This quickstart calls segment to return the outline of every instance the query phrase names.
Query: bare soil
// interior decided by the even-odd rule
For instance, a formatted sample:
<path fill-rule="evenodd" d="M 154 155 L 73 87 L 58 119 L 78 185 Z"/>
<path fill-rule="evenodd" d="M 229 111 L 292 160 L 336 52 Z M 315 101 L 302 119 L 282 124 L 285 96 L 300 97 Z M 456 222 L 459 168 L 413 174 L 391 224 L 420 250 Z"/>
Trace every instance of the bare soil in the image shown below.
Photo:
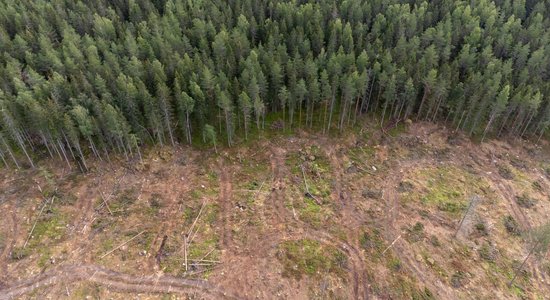
<path fill-rule="evenodd" d="M 90 162 L 93 171 L 85 175 L 61 169 L 56 161 L 44 162 L 37 170 L 15 171 L 2 170 L 0 178 L 0 206 L 4 217 L 0 219 L 0 299 L 125 299 L 130 298 L 151 299 L 179 298 L 190 299 L 511 299 L 543 299 L 550 292 L 548 252 L 531 257 L 513 285 L 507 284 L 531 248 L 530 230 L 548 222 L 550 212 L 549 181 L 546 171 L 550 166 L 549 145 L 534 145 L 519 141 L 491 141 L 480 145 L 443 127 L 431 124 L 417 123 L 384 134 L 368 128 L 333 139 L 301 131 L 293 136 L 277 136 L 222 151 L 219 155 L 206 150 L 156 148 L 146 151 L 143 162 L 103 161 Z M 458 226 L 473 195 L 482 199 L 456 233 Z M 510 234 L 503 223 L 509 215 L 517 222 L 522 235 Z M 517 196 L 534 198 L 533 206 L 528 208 L 518 204 Z M 505 179 L 501 174 L 503 167 L 510 172 Z"/>

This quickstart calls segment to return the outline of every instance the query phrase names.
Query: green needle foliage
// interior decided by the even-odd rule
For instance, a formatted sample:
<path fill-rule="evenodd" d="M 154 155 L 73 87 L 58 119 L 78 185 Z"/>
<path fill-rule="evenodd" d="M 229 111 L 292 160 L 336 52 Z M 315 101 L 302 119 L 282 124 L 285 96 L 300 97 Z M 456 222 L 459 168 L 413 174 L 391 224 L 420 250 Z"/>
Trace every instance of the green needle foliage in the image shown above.
<path fill-rule="evenodd" d="M 105 160 L 112 151 L 130 158 L 140 156 L 140 147 L 146 144 L 172 145 L 190 143 L 208 127 L 208 139 L 217 133 L 228 146 L 266 129 L 266 115 L 282 117 L 283 129 L 314 128 L 326 133 L 351 127 L 359 117 L 371 112 L 381 117 L 382 124 L 413 117 L 420 120 L 445 122 L 472 135 L 487 137 L 507 135 L 541 138 L 550 124 L 550 34 L 549 7 L 545 1 L 450 1 L 337 0 L 333 1 L 243 0 L 160 0 L 26 1 L 5 0 L 0 3 L 0 164 L 10 167 L 34 167 L 34 160 L 45 154 L 86 169 L 86 158 L 91 155 Z"/>

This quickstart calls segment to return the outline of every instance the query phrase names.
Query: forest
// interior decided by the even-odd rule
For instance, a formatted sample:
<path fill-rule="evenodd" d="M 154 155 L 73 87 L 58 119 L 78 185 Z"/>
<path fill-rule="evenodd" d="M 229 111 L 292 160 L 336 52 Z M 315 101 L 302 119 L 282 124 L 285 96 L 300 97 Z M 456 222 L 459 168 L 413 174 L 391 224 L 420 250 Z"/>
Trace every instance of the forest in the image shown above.
<path fill-rule="evenodd" d="M 550 125 L 550 92 L 549 1 L 449 1 L 336 0 L 332 1 L 220 0 L 92 0 L 88 1 L 1 0 L 0 7 L 0 157 L 7 168 L 34 167 L 37 159 L 46 156 L 60 159 L 70 166 L 76 161 L 85 170 L 88 157 L 103 159 L 114 153 L 130 159 L 139 159 L 144 145 L 206 144 L 215 147 L 217 143 L 231 146 L 264 130 L 308 128 L 327 134 L 344 130 L 367 118 L 376 119 L 381 125 L 407 119 L 444 123 L 450 127 L 480 138 L 506 136 L 541 139 Z"/>

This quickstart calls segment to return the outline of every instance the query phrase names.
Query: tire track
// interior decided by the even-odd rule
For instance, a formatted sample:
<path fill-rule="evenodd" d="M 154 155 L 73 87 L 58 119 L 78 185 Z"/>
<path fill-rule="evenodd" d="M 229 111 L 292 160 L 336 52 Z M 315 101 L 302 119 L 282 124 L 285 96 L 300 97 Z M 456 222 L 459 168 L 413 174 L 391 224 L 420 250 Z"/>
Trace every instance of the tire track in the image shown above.
<path fill-rule="evenodd" d="M 165 275 L 136 276 L 118 272 L 95 265 L 67 265 L 18 282 L 4 289 L 0 290 L 0 300 L 6 300 L 16 298 L 32 292 L 36 289 L 53 285 L 60 283 L 73 283 L 85 281 L 102 285 L 112 290 L 137 293 L 174 293 L 185 294 L 193 291 L 197 291 L 207 293 L 214 299 L 223 298 L 236 299 L 236 297 L 227 293 L 206 281 L 189 279 Z"/>
<path fill-rule="evenodd" d="M 451 291 L 438 279 L 431 276 L 431 271 L 424 266 L 417 263 L 410 253 L 413 253 L 403 239 L 396 240 L 402 233 L 396 228 L 395 223 L 396 218 L 399 213 L 399 202 L 396 190 L 398 184 L 401 180 L 403 176 L 399 169 L 407 170 L 413 168 L 419 164 L 427 165 L 429 162 L 423 159 L 419 161 L 405 161 L 400 163 L 397 167 L 392 169 L 397 170 L 398 174 L 389 173 L 384 181 L 383 193 L 386 204 L 386 208 L 385 215 L 386 219 L 385 223 L 386 239 L 391 243 L 395 242 L 392 247 L 395 254 L 420 282 L 426 286 L 432 291 L 441 299 L 456 299 L 457 295 Z"/>
<path fill-rule="evenodd" d="M 354 209 L 355 208 L 347 203 L 352 203 L 351 199 L 347 199 L 349 194 L 344 187 L 344 169 L 342 165 L 342 159 L 339 159 L 334 151 L 333 147 L 325 149 L 325 153 L 329 159 L 331 165 L 332 173 L 335 181 L 334 185 L 334 189 L 331 195 L 335 203 L 340 203 L 341 209 L 340 213 L 344 221 L 342 225 L 346 230 L 348 235 L 360 226 L 363 221 L 364 217 Z M 347 240 L 353 240 L 355 247 L 345 242 L 341 242 L 346 253 L 351 258 L 354 265 L 353 276 L 354 288 L 353 286 L 355 299 L 369 299 L 369 293 L 367 272 L 364 266 L 363 257 L 359 250 L 359 243 L 358 238 L 349 238 L 348 236 Z"/>
<path fill-rule="evenodd" d="M 158 217 L 161 221 L 159 229 L 149 248 L 149 251 L 152 255 L 148 257 L 148 264 L 151 271 L 157 271 L 161 269 L 160 260 L 155 254 L 161 252 L 162 242 L 165 236 L 170 236 L 174 229 L 182 221 L 177 216 L 180 211 L 178 208 L 178 198 L 180 194 L 189 191 L 191 183 L 187 180 L 180 180 L 190 178 L 195 171 L 194 167 L 187 166 L 184 170 L 182 174 L 173 178 L 175 179 L 168 184 L 173 187 L 175 191 L 172 192 L 177 194 L 175 195 L 171 195 L 168 200 L 168 205 L 162 208 L 159 216 Z M 154 187 L 150 187 L 145 191 L 154 192 Z M 165 186 L 167 182 L 161 182 L 161 188 Z M 158 192 L 162 193 L 162 189 Z"/>
<path fill-rule="evenodd" d="M 221 205 L 222 209 L 222 235 L 221 239 L 224 247 L 227 248 L 231 248 L 232 240 L 232 235 L 230 227 L 229 229 L 230 223 L 231 213 L 233 209 L 232 204 L 232 188 L 231 177 L 226 166 L 225 168 L 221 162 L 219 168 L 220 180 L 219 184 L 220 192 L 218 201 Z"/>
<path fill-rule="evenodd" d="M 15 245 L 18 231 L 18 222 L 16 210 L 16 206 L 12 203 L 8 203 L 6 210 L 11 213 L 11 218 L 6 218 L 9 220 L 11 219 L 8 232 L 4 242 L 5 246 L 3 250 L 0 254 L 0 282 L 5 280 L 9 278 L 8 275 L 8 261 L 11 255 L 13 249 Z"/>
<path fill-rule="evenodd" d="M 271 153 L 270 160 L 271 168 L 273 175 L 273 179 L 271 187 L 271 192 L 268 198 L 270 201 L 277 220 L 275 225 L 288 224 L 296 220 L 292 217 L 289 213 L 287 209 L 284 204 L 285 196 L 285 189 L 286 189 L 282 172 L 286 173 L 285 166 L 285 157 L 286 153 L 284 149 L 278 148 L 271 148 Z"/>
<path fill-rule="evenodd" d="M 508 209 L 516 220 L 517 220 L 522 229 L 522 231 L 530 234 L 533 226 L 521 208 L 514 199 L 515 193 L 508 183 L 499 178 L 494 174 L 490 178 L 502 198 L 506 199 Z M 547 279 L 545 273 L 541 268 L 540 263 L 535 259 L 530 259 L 526 265 L 533 277 L 532 284 L 536 286 L 538 290 L 550 290 L 548 284 L 542 284 L 539 282 L 546 282 Z"/>
<path fill-rule="evenodd" d="M 340 162 L 341 161 L 336 155 L 333 148 L 328 148 L 330 149 L 325 149 L 326 156 L 328 157 L 331 165 L 334 170 L 332 173 L 334 177 L 334 186 L 331 192 L 331 197 L 335 203 L 340 203 L 342 209 L 346 207 L 345 195 L 342 190 L 343 176 L 344 172 Z"/>
<path fill-rule="evenodd" d="M 269 198 L 274 211 L 275 211 L 279 223 L 289 224 L 293 224 L 296 229 L 300 229 L 304 231 L 303 233 L 292 232 L 293 240 L 306 239 L 310 239 L 315 240 L 322 244 L 332 246 L 340 250 L 351 261 L 350 274 L 351 281 L 353 282 L 353 291 L 354 299 L 368 299 L 368 292 L 365 285 L 361 284 L 366 282 L 365 280 L 366 271 L 363 268 L 363 261 L 360 253 L 356 248 L 345 241 L 341 241 L 325 232 L 313 229 L 310 225 L 292 216 L 284 205 L 285 195 L 285 186 L 283 182 L 284 175 L 287 173 L 284 162 L 285 150 L 275 147 L 271 149 L 272 153 L 271 158 L 271 166 L 274 177 L 272 187 L 272 192 Z M 341 180 L 336 181 L 340 181 L 339 186 L 341 186 Z"/>
<path fill-rule="evenodd" d="M 90 262 L 92 261 L 91 252 L 86 250 L 89 242 L 91 228 L 97 213 L 94 208 L 94 199 L 97 199 L 98 195 L 98 191 L 97 187 L 102 185 L 98 183 L 97 178 L 90 184 L 82 184 L 77 193 L 78 197 L 76 204 L 76 208 L 77 214 L 74 218 L 72 225 L 71 235 L 75 236 L 75 250 L 69 254 L 69 259 L 76 261 L 83 261 Z M 101 175 L 97 177 L 101 179 Z"/>

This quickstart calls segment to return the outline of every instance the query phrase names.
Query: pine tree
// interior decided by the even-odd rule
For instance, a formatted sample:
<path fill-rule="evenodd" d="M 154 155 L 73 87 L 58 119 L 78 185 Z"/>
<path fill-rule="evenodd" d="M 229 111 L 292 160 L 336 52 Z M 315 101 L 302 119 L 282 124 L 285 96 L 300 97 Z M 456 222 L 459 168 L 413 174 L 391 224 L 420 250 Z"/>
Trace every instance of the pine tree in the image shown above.
<path fill-rule="evenodd" d="M 213 145 L 214 148 L 216 153 L 218 153 L 217 148 L 217 139 L 215 130 L 213 126 L 208 124 L 207 123 L 204 127 L 203 132 L 203 138 L 204 142 L 207 142 Z"/>
<path fill-rule="evenodd" d="M 239 96 L 239 106 L 241 111 L 243 115 L 243 119 L 245 134 L 245 140 L 248 140 L 248 130 L 251 114 L 252 109 L 252 105 L 250 97 L 243 91 Z M 283 108 L 283 113 L 284 111 L 284 106 Z"/>

